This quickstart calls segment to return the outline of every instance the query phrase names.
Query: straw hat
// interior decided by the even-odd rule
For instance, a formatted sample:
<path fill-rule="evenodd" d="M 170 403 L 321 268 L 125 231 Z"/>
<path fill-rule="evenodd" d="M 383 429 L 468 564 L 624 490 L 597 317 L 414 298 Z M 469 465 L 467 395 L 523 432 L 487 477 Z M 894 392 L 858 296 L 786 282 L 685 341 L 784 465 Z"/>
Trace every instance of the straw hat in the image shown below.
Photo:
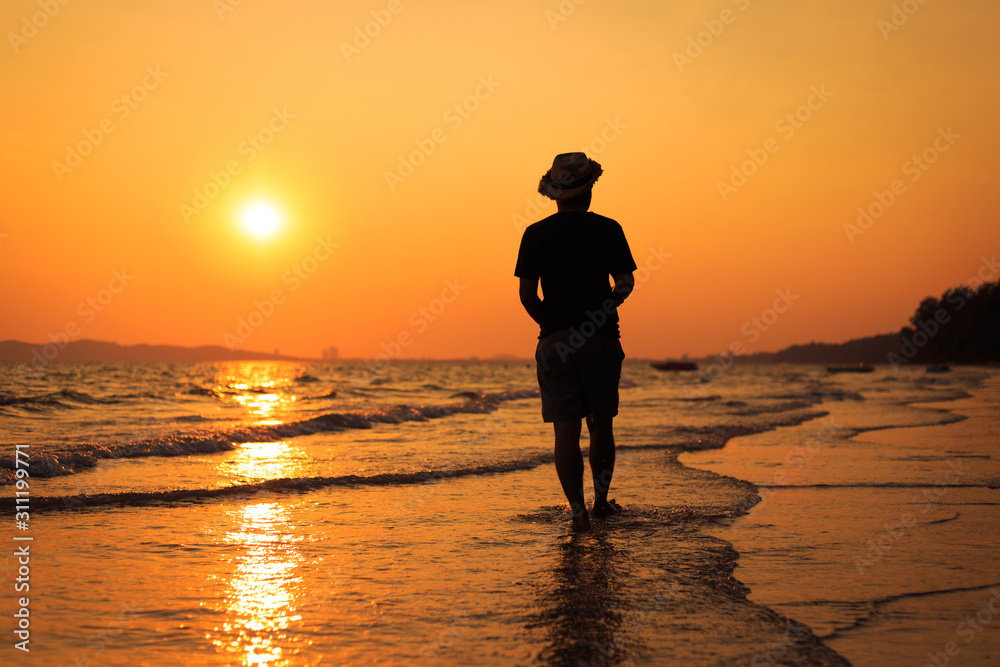
<path fill-rule="evenodd" d="M 570 198 L 591 188 L 602 174 L 603 170 L 600 164 L 589 158 L 582 151 L 557 155 L 550 170 L 544 174 L 539 183 L 538 192 L 552 200 L 558 200 Z"/>

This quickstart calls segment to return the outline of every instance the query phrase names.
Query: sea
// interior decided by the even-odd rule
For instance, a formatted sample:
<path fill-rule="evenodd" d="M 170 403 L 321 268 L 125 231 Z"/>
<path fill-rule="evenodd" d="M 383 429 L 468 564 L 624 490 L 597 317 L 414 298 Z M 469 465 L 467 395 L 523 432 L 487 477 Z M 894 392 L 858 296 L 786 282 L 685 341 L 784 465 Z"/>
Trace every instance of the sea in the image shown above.
<path fill-rule="evenodd" d="M 621 410 L 615 424 L 618 459 L 611 494 L 623 512 L 594 522 L 592 532 L 574 533 L 553 465 L 551 426 L 542 423 L 533 362 L 399 362 L 98 363 L 0 364 L 0 483 L 4 484 L 0 566 L 2 665 L 573 665 L 1000 665 L 1000 370 L 961 366 L 937 374 L 917 366 L 878 367 L 872 373 L 833 373 L 818 365 L 717 365 L 692 372 L 660 372 L 644 362 L 626 361 L 620 386 Z"/>

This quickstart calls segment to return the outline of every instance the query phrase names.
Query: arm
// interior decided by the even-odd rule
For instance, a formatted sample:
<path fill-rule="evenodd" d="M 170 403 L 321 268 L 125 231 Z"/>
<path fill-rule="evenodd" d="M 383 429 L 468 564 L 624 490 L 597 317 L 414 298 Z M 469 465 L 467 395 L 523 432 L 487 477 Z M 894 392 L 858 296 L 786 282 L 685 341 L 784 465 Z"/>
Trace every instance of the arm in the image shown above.
<path fill-rule="evenodd" d="M 620 306 L 631 293 L 634 288 L 634 277 L 632 272 L 614 276 L 615 285 L 613 291 L 612 296 L 615 301 L 616 306 Z"/>
<path fill-rule="evenodd" d="M 531 316 L 534 321 L 540 325 L 543 311 L 543 304 L 538 295 L 538 278 L 520 278 L 519 291 L 520 300 L 527 313 Z"/>

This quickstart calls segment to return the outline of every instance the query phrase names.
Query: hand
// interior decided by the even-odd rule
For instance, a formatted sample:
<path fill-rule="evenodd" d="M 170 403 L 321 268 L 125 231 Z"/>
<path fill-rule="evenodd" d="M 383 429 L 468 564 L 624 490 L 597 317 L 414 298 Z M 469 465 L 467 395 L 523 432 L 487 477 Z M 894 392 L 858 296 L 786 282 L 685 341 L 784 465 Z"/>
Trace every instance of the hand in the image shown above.
<path fill-rule="evenodd" d="M 617 276 L 614 276 L 615 285 L 612 292 L 612 297 L 615 302 L 616 306 L 620 306 L 631 293 L 634 288 L 634 278 L 632 273 L 628 273 Z"/>

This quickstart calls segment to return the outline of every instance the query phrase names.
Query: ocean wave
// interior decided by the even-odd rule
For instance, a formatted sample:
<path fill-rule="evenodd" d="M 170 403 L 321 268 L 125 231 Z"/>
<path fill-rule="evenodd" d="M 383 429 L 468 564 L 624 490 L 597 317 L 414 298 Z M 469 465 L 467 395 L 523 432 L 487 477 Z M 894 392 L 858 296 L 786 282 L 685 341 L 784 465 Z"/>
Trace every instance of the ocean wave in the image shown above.
<path fill-rule="evenodd" d="M 866 482 L 860 481 L 853 483 L 814 483 L 792 484 L 774 484 L 758 483 L 757 486 L 761 488 L 778 489 L 840 489 L 844 488 L 887 489 L 926 489 L 929 484 L 918 482 Z M 940 488 L 992 488 L 988 484 L 955 482 L 947 484 Z"/>
<path fill-rule="evenodd" d="M 118 401 L 138 400 L 145 399 L 165 400 L 166 397 L 158 393 L 144 392 L 136 392 L 138 393 L 117 394 L 113 394 L 106 398 Z"/>
<path fill-rule="evenodd" d="M 693 427 L 679 427 L 674 431 L 680 436 L 693 436 L 679 441 L 653 446 L 658 447 L 666 447 L 689 451 L 696 451 L 706 449 L 720 448 L 733 438 L 756 434 L 769 429 L 771 427 L 742 425 L 719 425 L 717 426 Z M 639 445 L 638 448 L 647 448 L 651 445 Z"/>
<path fill-rule="evenodd" d="M 191 454 L 224 451 L 235 449 L 235 445 L 222 437 L 181 436 L 156 440 L 113 444 L 109 445 L 89 444 L 80 445 L 73 449 L 54 452 L 30 452 L 28 471 L 31 477 L 42 478 L 73 474 L 77 471 L 94 467 L 100 459 L 133 458 L 152 456 L 172 457 Z M 14 456 L 4 454 L 0 459 L 0 483 L 9 484 L 14 482 Z"/>
<path fill-rule="evenodd" d="M 214 418 L 201 415 L 186 415 L 171 419 L 174 421 L 185 423 L 199 423 L 223 421 L 231 421 L 230 419 L 222 418 Z"/>
<path fill-rule="evenodd" d="M 602 529 L 606 532 L 633 529 L 655 529 L 686 524 L 703 523 L 715 517 L 698 512 L 695 508 L 685 506 L 673 507 L 662 507 L 635 505 L 621 507 L 621 512 L 614 515 L 597 525 L 597 529 Z M 516 523 L 566 525 L 570 512 L 569 507 L 565 504 L 540 507 L 532 511 L 519 513 L 508 519 Z"/>
<path fill-rule="evenodd" d="M 417 406 L 400 405 L 380 410 L 346 413 L 331 413 L 308 419 L 270 425 L 250 426 L 216 432 L 208 431 L 146 440 L 115 443 L 90 443 L 78 445 L 67 450 L 31 454 L 28 471 L 32 477 L 49 477 L 72 474 L 77 470 L 93 467 L 101 459 L 184 456 L 188 454 L 227 451 L 242 443 L 284 440 L 300 436 L 353 429 L 370 429 L 374 423 L 393 424 L 436 419 L 455 414 L 483 414 L 494 411 L 502 402 L 537 397 L 538 390 L 518 390 L 477 395 L 462 403 L 441 405 Z M 0 485 L 14 482 L 14 456 L 0 454 Z"/>
<path fill-rule="evenodd" d="M 306 401 L 315 400 L 319 400 L 335 398 L 338 396 L 337 391 L 332 390 L 324 394 L 317 395 L 304 397 L 300 400 Z"/>
<path fill-rule="evenodd" d="M 787 401 L 783 403 L 768 405 L 757 405 L 757 406 L 745 404 L 741 406 L 731 406 L 728 414 L 740 416 L 754 416 L 781 413 L 810 408 L 816 404 L 812 401 L 804 400 L 798 400 L 796 401 Z"/>
<path fill-rule="evenodd" d="M 869 600 L 848 601 L 838 600 L 813 600 L 797 604 L 814 606 L 830 604 L 841 605 L 849 604 L 866 612 L 849 625 L 837 628 L 833 631 L 823 636 L 824 640 L 841 636 L 848 632 L 868 623 L 874 615 L 880 611 L 882 607 L 898 601 L 926 597 L 968 592 L 975 592 L 989 590 L 998 586 L 1000 581 L 983 585 L 968 587 L 958 587 L 920 591 L 914 591 L 881 597 Z"/>
<path fill-rule="evenodd" d="M 451 395 L 451 398 L 457 398 L 474 399 L 479 395 L 475 392 L 469 391 L 462 391 L 464 392 L 459 392 Z"/>
<path fill-rule="evenodd" d="M 33 408 L 55 408 L 72 409 L 84 405 L 99 405 L 119 403 L 119 398 L 101 398 L 82 392 L 65 389 L 63 390 L 32 396 L 20 396 L 0 393 L 0 406 L 16 406 L 31 410 Z"/>
<path fill-rule="evenodd" d="M 71 496 L 33 496 L 31 503 L 31 511 L 61 509 L 70 509 L 103 506 L 142 506 L 154 504 L 167 504 L 236 497 L 259 493 L 288 493 L 308 491 L 334 486 L 350 487 L 365 486 L 394 486 L 416 484 L 470 476 L 500 474 L 529 469 L 552 462 L 554 458 L 552 454 L 541 454 L 514 460 L 494 462 L 475 466 L 438 470 L 428 470 L 405 473 L 385 473 L 368 476 L 352 475 L 326 477 L 288 478 L 273 479 L 260 482 L 208 489 L 193 488 L 154 492 L 129 492 L 75 495 Z M 14 498 L 2 498 L 0 506 L 14 509 Z"/>
<path fill-rule="evenodd" d="M 811 410 L 791 412 L 776 419 L 769 420 L 766 424 L 752 425 L 740 424 L 694 427 L 678 427 L 673 431 L 682 439 L 660 443 L 634 445 L 618 444 L 616 449 L 633 449 L 644 450 L 655 449 L 674 450 L 678 452 L 717 449 L 724 447 L 726 443 L 734 438 L 757 434 L 781 427 L 795 426 L 828 415 L 828 412 Z"/>
<path fill-rule="evenodd" d="M 819 387 L 796 393 L 780 394 L 767 397 L 782 400 L 804 400 L 814 403 L 826 400 L 844 401 L 845 400 L 864 401 L 865 397 L 861 393 L 832 387 Z"/>
<path fill-rule="evenodd" d="M 777 418 L 770 418 L 766 424 L 724 424 L 717 426 L 686 426 L 676 429 L 677 434 L 696 436 L 676 443 L 670 446 L 681 450 L 692 451 L 707 449 L 717 449 L 726 444 L 729 440 L 789 426 L 796 426 L 821 417 L 825 417 L 830 413 L 819 410 L 798 410 L 781 416 Z"/>
<path fill-rule="evenodd" d="M 712 402 L 720 400 L 723 396 L 716 394 L 714 395 L 702 396 L 688 397 L 684 397 L 671 399 L 680 402 Z"/>
<path fill-rule="evenodd" d="M 217 398 L 221 395 L 217 390 L 204 387 L 199 385 L 189 384 L 183 393 L 188 395 L 203 396 Z"/>
<path fill-rule="evenodd" d="M 365 397 L 369 397 L 373 396 L 378 395 L 379 392 L 371 389 L 362 388 L 362 387 L 353 386 L 343 391 L 346 394 L 352 396 Z"/>

